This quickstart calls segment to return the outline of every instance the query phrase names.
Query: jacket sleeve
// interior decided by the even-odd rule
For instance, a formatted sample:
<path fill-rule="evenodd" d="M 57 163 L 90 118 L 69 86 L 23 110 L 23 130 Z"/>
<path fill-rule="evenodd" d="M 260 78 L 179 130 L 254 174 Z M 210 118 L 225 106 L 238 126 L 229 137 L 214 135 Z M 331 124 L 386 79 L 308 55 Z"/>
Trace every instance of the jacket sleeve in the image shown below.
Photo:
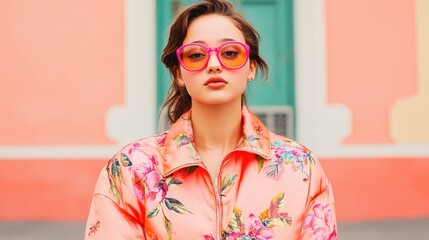
<path fill-rule="evenodd" d="M 135 194 L 133 188 L 133 181 L 127 167 L 123 165 L 119 159 L 120 155 L 115 156 L 102 171 L 96 184 L 95 190 L 93 195 L 88 218 L 86 223 L 85 236 L 85 240 L 101 239 L 105 240 L 112 239 L 145 239 L 144 227 L 143 226 L 144 219 L 141 211 L 142 207 Z"/>
<path fill-rule="evenodd" d="M 313 159 L 315 163 L 310 172 L 310 186 L 306 209 L 303 216 L 301 235 L 301 239 L 309 240 L 324 239 L 331 240 L 338 239 L 337 234 L 337 225 L 334 204 L 334 199 L 331 185 L 329 180 L 326 176 L 324 171 L 320 163 L 317 159 Z"/>

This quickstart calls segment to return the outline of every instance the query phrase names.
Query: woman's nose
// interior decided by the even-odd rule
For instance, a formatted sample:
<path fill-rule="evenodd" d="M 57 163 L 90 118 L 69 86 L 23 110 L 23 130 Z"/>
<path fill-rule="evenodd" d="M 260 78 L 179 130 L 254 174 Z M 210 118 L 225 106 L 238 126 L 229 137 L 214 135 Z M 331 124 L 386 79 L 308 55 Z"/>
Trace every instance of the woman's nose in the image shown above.
<path fill-rule="evenodd" d="M 210 53 L 209 58 L 207 65 L 207 71 L 210 72 L 218 72 L 222 71 L 222 66 L 219 59 L 218 58 L 216 52 L 214 52 L 214 51 Z"/>

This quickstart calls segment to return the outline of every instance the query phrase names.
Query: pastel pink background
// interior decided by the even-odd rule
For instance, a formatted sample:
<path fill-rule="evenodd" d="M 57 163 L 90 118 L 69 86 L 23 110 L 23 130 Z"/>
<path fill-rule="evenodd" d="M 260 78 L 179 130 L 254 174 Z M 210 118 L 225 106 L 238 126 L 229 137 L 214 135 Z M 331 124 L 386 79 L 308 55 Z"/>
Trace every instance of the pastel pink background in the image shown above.
<path fill-rule="evenodd" d="M 1 122 L 0 127 L 0 145 L 68 145 L 72 144 L 87 145 L 112 143 L 106 137 L 104 120 L 106 111 L 113 105 L 122 103 L 123 99 L 124 64 L 123 1 L 117 1 L 107 4 L 102 1 L 86 1 L 82 0 L 70 1 L 50 1 L 46 0 L 34 1 L 25 1 L 24 5 L 20 1 L 4 0 L 0 2 L 0 77 L 2 84 L 0 95 L 2 99 L 0 103 Z"/>
<path fill-rule="evenodd" d="M 115 144 L 107 137 L 105 115 L 110 108 L 124 102 L 124 64 L 124 1 L 84 1 L 48 0 L 28 1 L 0 0 L 0 147 L 21 146 L 90 146 Z M 327 102 L 344 104 L 352 113 L 352 133 L 342 142 L 346 146 L 381 144 L 394 144 L 389 132 L 391 110 L 400 97 L 417 94 L 419 89 L 417 75 L 415 1 L 391 0 L 362 0 L 358 1 L 326 0 Z M 334 187 L 337 214 L 340 221 L 396 218 L 429 217 L 429 196 L 427 174 L 429 170 L 429 157 L 359 157 L 351 156 L 339 159 L 325 158 L 321 160 Z M 88 212 L 92 192 L 98 175 L 107 159 L 53 159 L 27 158 L 23 159 L 0 159 L 0 187 L 2 194 L 0 201 L 0 220 L 27 220 L 38 219 L 61 220 L 84 220 Z"/>

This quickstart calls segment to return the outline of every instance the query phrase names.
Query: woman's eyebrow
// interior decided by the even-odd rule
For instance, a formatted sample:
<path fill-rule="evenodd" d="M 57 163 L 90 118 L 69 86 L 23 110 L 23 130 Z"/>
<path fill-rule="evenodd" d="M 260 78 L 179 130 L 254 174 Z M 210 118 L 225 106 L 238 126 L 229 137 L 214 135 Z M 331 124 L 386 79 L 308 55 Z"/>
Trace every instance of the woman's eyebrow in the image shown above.
<path fill-rule="evenodd" d="M 231 41 L 236 41 L 235 39 L 231 38 L 224 38 L 217 41 L 220 43 Z M 193 43 L 198 43 L 206 45 L 206 42 L 201 40 L 197 40 L 195 41 L 190 42 Z"/>
<path fill-rule="evenodd" d="M 229 38 L 224 38 L 218 41 L 220 42 L 224 42 L 233 41 L 237 41 L 235 39 Z"/>
<path fill-rule="evenodd" d="M 206 44 L 204 41 L 198 40 L 197 41 L 193 41 L 190 43 L 197 43 Z"/>

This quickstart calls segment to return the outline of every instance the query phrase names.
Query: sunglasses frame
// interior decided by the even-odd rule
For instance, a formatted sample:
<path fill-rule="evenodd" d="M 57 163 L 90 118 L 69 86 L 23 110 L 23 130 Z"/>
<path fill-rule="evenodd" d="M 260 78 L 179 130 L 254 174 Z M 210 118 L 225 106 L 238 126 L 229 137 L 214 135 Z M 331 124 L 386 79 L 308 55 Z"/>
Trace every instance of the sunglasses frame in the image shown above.
<path fill-rule="evenodd" d="M 250 53 L 250 46 L 245 43 L 237 41 L 228 41 L 221 44 L 216 47 L 211 48 L 203 44 L 199 43 L 191 43 L 183 45 L 176 50 L 176 55 L 179 62 L 182 67 L 188 71 L 195 72 L 200 71 L 205 68 L 208 64 L 210 57 L 210 52 L 215 51 L 219 62 L 222 66 L 224 68 L 232 70 L 236 70 L 241 68 L 248 62 Z M 223 64 L 222 60 L 221 62 L 220 54 L 219 50 L 226 44 L 238 44 L 243 45 L 246 51 L 246 59 L 242 65 L 238 67 L 229 67 Z M 191 45 L 196 45 L 201 47 L 206 50 L 208 56 L 205 63 L 201 68 L 195 69 L 190 69 L 185 66 L 182 61 L 181 57 L 181 53 L 182 49 Z"/>

